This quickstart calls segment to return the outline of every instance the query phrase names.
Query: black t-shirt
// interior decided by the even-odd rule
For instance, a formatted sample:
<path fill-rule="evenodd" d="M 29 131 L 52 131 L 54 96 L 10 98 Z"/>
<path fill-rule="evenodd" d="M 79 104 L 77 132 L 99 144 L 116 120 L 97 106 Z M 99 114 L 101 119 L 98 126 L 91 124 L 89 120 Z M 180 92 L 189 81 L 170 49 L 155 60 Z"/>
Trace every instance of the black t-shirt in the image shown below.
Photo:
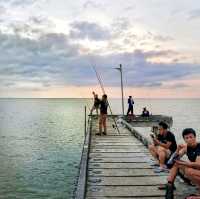
<path fill-rule="evenodd" d="M 128 101 L 129 108 L 132 108 L 134 103 L 134 102 L 132 98 L 129 98 Z"/>
<path fill-rule="evenodd" d="M 95 97 L 94 101 L 94 105 L 95 107 L 99 107 L 100 101 L 100 99 L 96 97 Z"/>
<path fill-rule="evenodd" d="M 167 134 L 164 136 L 165 135 L 160 135 L 160 133 L 157 137 L 157 139 L 162 143 L 166 144 L 167 142 L 171 142 L 171 144 L 169 148 L 169 149 L 171 152 L 175 152 L 177 148 L 176 140 L 174 134 L 172 132 L 168 131 L 167 130 Z"/>
<path fill-rule="evenodd" d="M 189 147 L 187 147 L 187 154 L 188 158 L 191 162 L 195 162 L 198 155 L 199 157 L 200 155 L 200 144 L 199 142 L 195 148 Z"/>
<path fill-rule="evenodd" d="M 107 101 L 100 101 L 100 112 L 103 114 L 107 114 L 107 109 L 108 105 Z"/>
<path fill-rule="evenodd" d="M 145 110 L 147 111 L 143 111 L 142 114 L 143 117 L 148 117 L 149 115 L 149 111 Z"/>

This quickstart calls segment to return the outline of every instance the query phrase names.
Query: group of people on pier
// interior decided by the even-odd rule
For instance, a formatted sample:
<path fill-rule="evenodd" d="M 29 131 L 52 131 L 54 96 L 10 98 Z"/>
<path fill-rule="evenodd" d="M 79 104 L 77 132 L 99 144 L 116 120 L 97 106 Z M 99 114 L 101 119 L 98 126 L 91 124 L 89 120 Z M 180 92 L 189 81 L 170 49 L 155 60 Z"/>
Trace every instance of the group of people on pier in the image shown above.
<path fill-rule="evenodd" d="M 92 111 L 96 111 L 96 114 L 99 115 L 99 108 L 100 110 L 99 127 L 99 133 L 98 131 L 97 135 L 106 135 L 107 133 L 106 121 L 108 104 L 107 96 L 105 93 L 102 97 L 102 99 L 98 99 L 98 94 L 96 94 L 93 90 L 92 95 L 93 93 L 94 103 L 90 112 L 91 115 L 94 112 Z M 127 116 L 131 116 L 129 117 L 132 118 L 134 117 L 134 113 L 133 109 L 134 101 L 132 97 L 133 96 L 129 96 L 128 101 L 128 105 Z M 144 106 L 141 116 L 144 117 L 149 117 L 149 111 Z M 104 128 L 104 131 L 101 130 Z"/>
<path fill-rule="evenodd" d="M 168 191 L 172 195 L 173 191 L 175 188 L 174 182 L 179 171 L 184 174 L 185 177 L 190 180 L 192 184 L 197 185 L 200 191 L 200 143 L 197 142 L 195 130 L 191 128 L 187 128 L 182 131 L 182 136 L 185 143 L 177 145 L 175 137 L 172 132 L 168 130 L 168 125 L 164 122 L 160 122 L 159 125 L 158 132 L 157 136 L 151 133 L 152 140 L 152 144 L 149 145 L 149 150 L 153 157 L 154 158 L 152 164 L 155 168 L 155 173 L 165 172 L 169 172 L 167 180 L 167 184 L 159 186 L 159 189 L 166 189 L 166 196 Z M 200 195 L 192 195 L 185 198 L 187 199 L 200 199 Z M 181 160 L 181 157 L 186 154 L 188 161 Z"/>
<path fill-rule="evenodd" d="M 151 134 L 152 139 L 152 143 L 148 147 L 150 152 L 153 157 L 151 164 L 154 168 L 154 172 L 157 173 L 168 172 L 169 174 L 167 179 L 167 183 L 158 187 L 160 189 L 166 189 L 166 195 L 167 192 L 172 193 L 175 188 L 174 182 L 179 171 L 185 175 L 193 184 L 197 185 L 200 192 L 200 143 L 197 142 L 196 134 L 195 130 L 191 128 L 187 128 L 182 131 L 182 136 L 184 140 L 184 144 L 177 145 L 176 139 L 174 134 L 169 130 L 168 124 L 160 121 L 157 134 Z M 99 132 L 95 135 L 107 135 L 107 129 L 106 125 L 107 111 L 108 106 L 109 106 L 106 94 L 102 95 L 102 99 L 99 99 L 97 94 L 93 91 L 94 100 L 94 104 L 91 110 L 91 114 L 95 109 L 98 116 L 98 111 L 100 108 L 99 127 Z M 131 95 L 128 99 L 128 104 L 127 117 L 129 114 L 134 117 L 133 109 L 134 101 Z M 144 106 L 141 116 L 144 117 L 149 117 L 149 111 Z M 186 197 L 186 199 L 200 199 L 200 195 L 194 195 Z M 188 157 L 188 161 L 181 160 L 181 158 L 184 154 Z"/>

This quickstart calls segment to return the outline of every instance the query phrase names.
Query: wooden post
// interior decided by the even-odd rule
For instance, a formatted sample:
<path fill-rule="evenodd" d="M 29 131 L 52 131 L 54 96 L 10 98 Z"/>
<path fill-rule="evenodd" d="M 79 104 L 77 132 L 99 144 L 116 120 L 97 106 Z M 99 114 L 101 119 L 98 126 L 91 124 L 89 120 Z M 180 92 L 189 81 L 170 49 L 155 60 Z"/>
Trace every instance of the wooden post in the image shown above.
<path fill-rule="evenodd" d="M 123 84 L 123 75 L 122 66 L 120 63 L 120 70 L 121 84 L 121 88 L 122 102 L 122 113 L 124 117 L 124 97 Z"/>
<path fill-rule="evenodd" d="M 84 112 L 85 112 L 84 125 L 85 126 L 84 129 L 84 134 L 85 138 L 86 136 L 87 131 L 86 133 L 87 130 L 87 121 L 86 123 L 87 119 L 86 116 L 87 118 L 87 110 L 85 105 Z"/>

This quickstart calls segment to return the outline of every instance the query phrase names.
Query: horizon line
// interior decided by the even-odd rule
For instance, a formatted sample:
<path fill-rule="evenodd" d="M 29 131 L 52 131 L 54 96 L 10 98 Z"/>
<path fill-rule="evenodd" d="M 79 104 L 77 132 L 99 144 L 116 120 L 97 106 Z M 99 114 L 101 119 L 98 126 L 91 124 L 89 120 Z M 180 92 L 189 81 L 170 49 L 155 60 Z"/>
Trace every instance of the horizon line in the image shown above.
<path fill-rule="evenodd" d="M 54 97 L 0 97 L 0 99 L 93 99 L 93 97 L 89 98 L 90 97 L 56 97 L 58 98 Z M 164 98 L 154 97 L 156 98 L 151 98 L 135 97 L 136 98 L 132 97 L 135 99 L 160 99 L 160 100 L 165 99 L 170 99 L 168 100 L 173 99 L 197 99 L 197 100 L 199 99 L 200 101 L 200 97 L 196 97 L 190 98 L 191 97 L 179 98 L 180 97 L 174 98 L 167 98 L 169 97 Z M 119 100 L 122 98 L 118 98 L 112 97 L 108 99 L 119 99 Z M 127 97 L 123 99 L 128 99 L 128 97 Z"/>

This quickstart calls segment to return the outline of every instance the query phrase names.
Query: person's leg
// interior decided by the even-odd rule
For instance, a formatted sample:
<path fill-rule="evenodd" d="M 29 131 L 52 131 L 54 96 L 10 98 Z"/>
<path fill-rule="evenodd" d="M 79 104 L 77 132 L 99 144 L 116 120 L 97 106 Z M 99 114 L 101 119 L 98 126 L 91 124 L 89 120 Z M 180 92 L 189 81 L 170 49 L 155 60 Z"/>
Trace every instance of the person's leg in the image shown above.
<path fill-rule="evenodd" d="M 157 159 L 158 161 L 157 147 L 152 144 L 151 143 L 148 147 L 149 151 L 156 161 Z"/>
<path fill-rule="evenodd" d="M 165 166 L 165 161 L 167 157 L 167 150 L 164 148 L 159 146 L 157 152 L 158 154 L 160 167 L 164 168 Z"/>
<path fill-rule="evenodd" d="M 104 133 L 106 136 L 107 132 L 107 128 L 106 121 L 107 115 L 105 113 L 103 116 L 103 121 Z"/>
<path fill-rule="evenodd" d="M 191 168 L 186 168 L 185 171 L 185 175 L 195 184 L 199 187 L 200 187 L 200 170 L 195 169 Z"/>
<path fill-rule="evenodd" d="M 174 166 L 170 169 L 169 177 L 168 175 L 167 181 L 172 184 L 173 184 L 177 175 L 179 168 L 177 164 L 175 162 Z"/>
<path fill-rule="evenodd" d="M 131 115 L 133 115 L 133 107 L 131 107 Z"/>
<path fill-rule="evenodd" d="M 98 107 L 95 107 L 97 116 L 98 116 Z"/>
<path fill-rule="evenodd" d="M 90 114 L 92 115 L 93 112 L 95 108 L 94 105 L 93 105 L 91 109 Z"/>
<path fill-rule="evenodd" d="M 101 136 L 102 132 L 102 114 L 100 114 L 99 123 L 99 133 Z"/>
<path fill-rule="evenodd" d="M 181 169 L 183 174 L 184 172 L 184 166 L 179 166 L 175 163 L 171 169 L 170 170 L 169 174 L 167 178 L 167 184 L 161 184 L 158 188 L 161 190 L 167 189 L 171 188 L 172 190 L 176 189 L 174 184 L 177 174 L 180 168 L 180 171 Z"/>
<path fill-rule="evenodd" d="M 130 110 L 131 111 L 130 107 L 128 107 L 127 115 L 129 115 Z"/>
<path fill-rule="evenodd" d="M 195 169 L 191 168 L 187 168 L 186 166 L 185 170 L 185 174 L 191 181 L 192 182 L 196 185 L 197 185 L 197 186 L 199 190 L 199 194 L 194 194 L 197 196 L 188 196 L 187 199 L 200 199 L 200 170 Z"/>

